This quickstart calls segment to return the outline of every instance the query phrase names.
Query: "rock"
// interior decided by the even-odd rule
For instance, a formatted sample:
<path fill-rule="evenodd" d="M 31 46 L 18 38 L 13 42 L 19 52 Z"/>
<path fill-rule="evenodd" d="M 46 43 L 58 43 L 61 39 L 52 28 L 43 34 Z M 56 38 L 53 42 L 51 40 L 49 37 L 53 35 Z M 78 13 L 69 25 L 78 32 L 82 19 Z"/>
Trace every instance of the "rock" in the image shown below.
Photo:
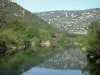
<path fill-rule="evenodd" d="M 43 41 L 39 44 L 42 46 L 46 46 L 49 47 L 51 43 L 49 42 L 51 41 L 45 41 L 47 42 Z"/>
<path fill-rule="evenodd" d="M 49 47 L 51 43 L 49 42 L 51 41 L 47 41 L 43 44 L 45 44 L 45 46 Z"/>
<path fill-rule="evenodd" d="M 80 44 L 76 42 L 76 43 L 73 44 L 78 45 Z"/>
<path fill-rule="evenodd" d="M 81 49 L 84 51 L 86 51 L 86 48 L 84 47 Z"/>

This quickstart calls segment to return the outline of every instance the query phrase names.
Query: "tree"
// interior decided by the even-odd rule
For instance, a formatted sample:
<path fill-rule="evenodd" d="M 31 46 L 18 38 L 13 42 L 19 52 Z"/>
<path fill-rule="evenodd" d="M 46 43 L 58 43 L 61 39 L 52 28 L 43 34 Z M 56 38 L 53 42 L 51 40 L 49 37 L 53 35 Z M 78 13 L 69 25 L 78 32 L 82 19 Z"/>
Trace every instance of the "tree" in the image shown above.
<path fill-rule="evenodd" d="M 93 48 L 97 48 L 99 46 L 100 48 L 99 43 L 100 40 L 98 39 L 100 36 L 99 35 L 100 27 L 100 23 L 98 21 L 94 21 L 96 22 L 92 22 L 89 26 L 88 29 L 88 33 L 87 38 L 89 46 Z"/>

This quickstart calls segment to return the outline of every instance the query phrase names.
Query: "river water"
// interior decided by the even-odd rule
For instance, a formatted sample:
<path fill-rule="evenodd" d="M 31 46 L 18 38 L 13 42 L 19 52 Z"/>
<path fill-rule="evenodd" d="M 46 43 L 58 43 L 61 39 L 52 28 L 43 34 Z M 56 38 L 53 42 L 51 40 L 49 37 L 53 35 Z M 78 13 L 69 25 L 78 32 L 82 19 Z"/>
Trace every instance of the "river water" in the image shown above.
<path fill-rule="evenodd" d="M 68 46 L 63 48 L 62 48 L 63 50 L 56 51 L 56 52 L 54 51 L 54 53 L 51 56 L 44 57 L 44 56 L 35 56 L 35 57 L 29 57 L 28 60 L 23 63 L 13 63 L 13 64 L 10 64 L 10 67 L 7 65 L 7 63 L 1 66 L 0 66 L 1 68 L 0 68 L 0 75 L 100 75 L 100 74 L 98 74 L 99 72 L 96 73 L 94 74 L 95 70 L 94 70 L 94 72 L 92 73 L 92 69 L 94 69 L 94 67 L 93 68 L 91 67 L 91 69 L 90 69 L 90 64 L 87 62 L 87 58 L 86 58 L 86 52 L 82 51 L 81 48 L 75 47 L 75 46 L 71 46 L 69 47 Z M 95 64 L 95 65 L 92 64 L 92 66 L 97 66 L 98 68 L 95 67 L 95 69 L 97 69 L 98 70 L 98 68 L 100 69 L 98 66 L 98 65 Z M 5 68 L 4 65 L 8 66 L 8 67 Z M 21 60 L 16 60 L 17 62 Z M 12 62 L 14 61 L 12 60 Z M 89 67 L 88 64 L 89 64 Z M 22 65 L 20 66 L 20 65 Z M 17 58 L 16 59 L 17 59 Z M 15 60 L 15 59 L 14 59 Z M 100 66 L 100 65 L 99 66 Z M 11 68 L 10 68 L 11 67 Z"/>
<path fill-rule="evenodd" d="M 82 73 L 82 68 L 83 70 L 86 65 L 87 65 L 87 61 L 85 52 L 83 52 L 79 49 L 81 48 L 71 47 L 67 47 L 63 49 L 66 49 L 60 52 L 56 53 L 50 57 L 49 57 L 45 60 L 37 65 L 33 67 L 32 67 L 28 70 L 21 74 L 24 75 L 84 75 L 86 74 Z M 25 68 L 27 65 L 24 65 Z M 29 63 L 28 61 L 26 64 Z M 34 63 L 33 61 L 32 63 Z"/>

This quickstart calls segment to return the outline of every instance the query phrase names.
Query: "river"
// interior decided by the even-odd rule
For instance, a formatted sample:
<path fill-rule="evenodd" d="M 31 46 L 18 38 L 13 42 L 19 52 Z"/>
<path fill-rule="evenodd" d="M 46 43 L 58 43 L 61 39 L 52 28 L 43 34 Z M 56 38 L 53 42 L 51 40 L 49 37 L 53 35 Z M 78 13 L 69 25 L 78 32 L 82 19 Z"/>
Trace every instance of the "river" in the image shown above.
<path fill-rule="evenodd" d="M 89 69 L 88 71 L 88 62 L 86 56 L 86 52 L 82 51 L 81 48 L 73 46 L 68 46 L 66 47 L 61 48 L 64 50 L 54 51 L 53 54 L 50 56 L 43 56 L 27 57 L 27 60 L 22 63 L 17 63 L 19 62 L 17 61 L 21 61 L 16 58 L 18 60 L 16 60 L 17 62 L 12 64 L 9 64 L 11 65 L 5 68 L 4 69 L 4 65 L 7 65 L 7 63 L 1 66 L 0 67 L 1 67 L 0 70 L 0 75 L 91 75 L 89 74 L 94 75 L 92 72 L 91 74 Z M 12 59 L 12 63 L 15 59 L 15 57 L 13 61 Z M 97 75 L 99 75 L 98 73 Z M 93 64 L 92 65 L 93 67 Z M 94 71 L 95 73 L 95 70 Z"/>

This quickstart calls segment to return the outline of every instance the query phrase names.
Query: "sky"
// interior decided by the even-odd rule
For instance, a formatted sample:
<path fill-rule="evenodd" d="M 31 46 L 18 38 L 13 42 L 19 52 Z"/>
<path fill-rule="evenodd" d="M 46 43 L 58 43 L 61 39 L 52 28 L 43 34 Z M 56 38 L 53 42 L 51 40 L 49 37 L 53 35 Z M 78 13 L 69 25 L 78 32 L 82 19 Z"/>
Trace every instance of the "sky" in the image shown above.
<path fill-rule="evenodd" d="M 62 10 L 81 10 L 95 8 L 100 8 L 100 0 L 11 0 L 13 1 L 20 5 L 26 9 L 32 12 L 42 12 L 47 11 Z"/>

